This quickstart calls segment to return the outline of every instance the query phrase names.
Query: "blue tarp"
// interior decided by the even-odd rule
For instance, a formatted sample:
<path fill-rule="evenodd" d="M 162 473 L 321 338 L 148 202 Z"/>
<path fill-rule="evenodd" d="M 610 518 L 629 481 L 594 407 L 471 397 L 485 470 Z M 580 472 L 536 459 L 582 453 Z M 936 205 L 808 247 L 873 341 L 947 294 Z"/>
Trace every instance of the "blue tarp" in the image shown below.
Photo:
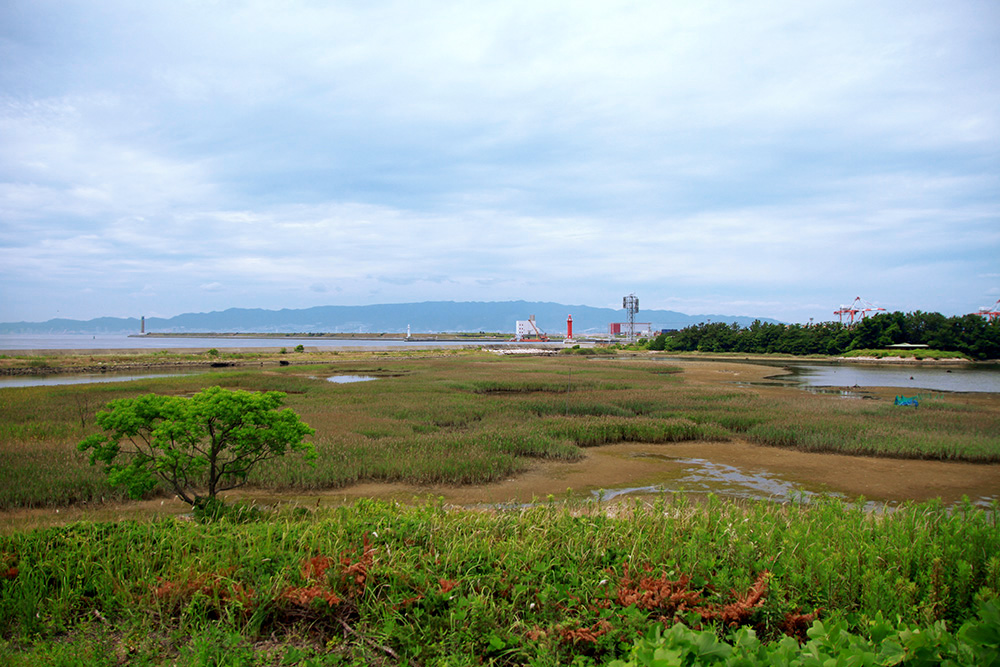
<path fill-rule="evenodd" d="M 903 396 L 896 396 L 895 401 L 895 405 L 900 406 L 909 406 L 918 407 L 918 402 L 917 397 L 910 398 Z"/>

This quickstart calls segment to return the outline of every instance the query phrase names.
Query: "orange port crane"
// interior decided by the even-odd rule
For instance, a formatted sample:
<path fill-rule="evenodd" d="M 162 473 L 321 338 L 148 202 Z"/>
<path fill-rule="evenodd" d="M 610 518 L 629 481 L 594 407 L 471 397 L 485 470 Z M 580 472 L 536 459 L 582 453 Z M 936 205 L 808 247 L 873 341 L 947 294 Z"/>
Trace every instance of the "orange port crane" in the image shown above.
<path fill-rule="evenodd" d="M 884 312 L 886 308 L 878 307 L 866 301 L 860 297 L 856 297 L 853 303 L 849 306 L 842 305 L 839 310 L 834 311 L 840 318 L 840 322 L 844 324 L 844 316 L 848 316 L 848 326 L 852 326 L 856 319 L 861 320 L 870 313 L 879 311 Z"/>
<path fill-rule="evenodd" d="M 984 306 L 979 309 L 976 314 L 986 317 L 990 323 L 992 322 L 1000 316 L 1000 298 L 991 306 Z"/>
<path fill-rule="evenodd" d="M 534 316 L 530 317 L 531 326 L 534 331 L 534 338 L 523 339 L 526 340 L 541 342 L 546 342 L 549 340 L 548 336 L 537 327 L 534 320 Z"/>

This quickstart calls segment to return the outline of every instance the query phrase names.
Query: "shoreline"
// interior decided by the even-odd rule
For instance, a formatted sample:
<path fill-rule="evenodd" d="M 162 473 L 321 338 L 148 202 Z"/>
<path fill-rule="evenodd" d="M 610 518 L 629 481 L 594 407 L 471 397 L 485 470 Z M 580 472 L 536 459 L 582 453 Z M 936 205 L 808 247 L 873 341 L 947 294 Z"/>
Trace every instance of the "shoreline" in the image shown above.
<path fill-rule="evenodd" d="M 770 365 L 786 362 L 797 363 L 836 364 L 844 363 L 929 366 L 948 365 L 1000 365 L 1000 359 L 975 360 L 968 358 L 923 358 L 896 356 L 877 357 L 873 356 L 857 356 L 859 357 L 808 355 L 799 356 L 791 355 L 776 355 L 714 354 L 662 352 L 666 355 L 679 360 L 695 360 L 742 363 L 758 363 Z"/>
<path fill-rule="evenodd" d="M 14 359 L 0 359 L 0 376 L 44 376 L 64 374 L 93 374 L 151 370 L 166 370 L 190 368 L 215 369 L 304 365 L 354 360 L 358 357 L 384 356 L 396 351 L 405 351 L 409 357 L 415 352 L 426 353 L 466 350 L 470 347 L 445 348 L 351 347 L 315 348 L 301 352 L 282 353 L 275 348 L 269 347 L 222 349 L 217 356 L 207 356 L 208 348 L 176 348 L 151 351 L 147 349 L 94 350 L 76 349 L 37 350 L 27 351 L 25 356 L 44 356 L 52 358 L 53 365 L 37 366 L 16 366 L 3 364 Z M 87 363 L 79 364 L 71 363 L 86 359 Z"/>
<path fill-rule="evenodd" d="M 211 348 L 35 349 L 0 355 L 0 376 L 40 376 L 67 373 L 98 373 L 158 369 L 189 368 L 225 368 L 299 365 L 342 360 L 344 353 L 365 357 L 396 352 L 438 353 L 476 350 L 496 352 L 490 345 L 498 341 L 466 341 L 464 345 L 452 347 L 419 347 L 419 342 L 413 347 L 401 347 L 396 345 L 378 346 L 308 347 L 302 352 L 281 352 L 275 347 L 220 347 L 218 355 L 206 356 Z M 938 366 L 985 366 L 999 364 L 1000 360 L 941 359 L 902 357 L 857 357 L 733 356 L 622 351 L 622 356 L 638 359 L 674 359 L 680 361 L 708 361 L 728 363 L 746 363 L 773 366 L 784 363 L 814 363 L 835 365 Z M 527 343 L 522 347 L 552 354 L 565 347 L 559 342 Z M 25 361 L 26 357 L 46 357 L 51 365 L 15 365 L 9 362 Z M 89 363 L 73 364 L 87 356 Z M 379 340 L 358 337 L 353 340 Z M 508 353 L 527 351 L 519 348 Z M 224 333 L 220 338 L 233 337 Z"/>
<path fill-rule="evenodd" d="M 214 338 L 225 339 L 229 338 L 242 339 L 332 340 L 383 340 L 425 342 L 437 341 L 456 342 L 507 342 L 513 339 L 509 336 L 484 334 L 440 333 L 422 333 L 407 335 L 402 333 L 268 333 L 236 332 L 238 333 L 159 333 L 129 334 L 127 338 Z"/>

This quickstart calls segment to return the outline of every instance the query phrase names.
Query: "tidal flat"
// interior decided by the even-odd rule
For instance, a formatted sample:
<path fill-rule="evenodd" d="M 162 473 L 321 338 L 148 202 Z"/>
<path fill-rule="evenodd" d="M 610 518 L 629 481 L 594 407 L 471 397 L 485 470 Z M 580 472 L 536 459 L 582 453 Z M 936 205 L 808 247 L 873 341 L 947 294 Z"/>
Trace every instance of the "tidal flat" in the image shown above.
<path fill-rule="evenodd" d="M 318 431 L 313 439 L 318 456 L 313 465 L 291 456 L 262 468 L 234 498 L 326 504 L 370 496 L 403 500 L 431 495 L 465 507 L 528 503 L 569 492 L 579 497 L 653 496 L 671 492 L 778 501 L 828 494 L 846 500 L 864 499 L 891 504 L 937 498 L 952 504 L 964 497 L 986 504 L 1000 492 L 1000 394 L 923 391 L 917 409 L 893 405 L 898 389 L 871 387 L 861 392 L 813 392 L 772 381 L 780 369 L 748 362 L 665 358 L 654 354 L 592 358 L 569 355 L 515 358 L 468 350 L 410 352 L 302 353 L 261 358 L 254 354 L 225 356 L 241 366 L 204 370 L 205 355 L 187 355 L 176 361 L 200 368 L 197 374 L 95 384 L 0 389 L 0 474 L 8 481 L 0 491 L 0 509 L 9 527 L 30 516 L 39 521 L 116 507 L 123 512 L 143 507 L 110 487 L 74 446 L 96 429 L 93 415 L 111 399 L 151 392 L 188 395 L 208 386 L 285 391 L 287 405 Z M 111 355 L 80 360 L 69 354 L 63 363 L 136 364 L 131 356 Z M 145 501 L 171 508 L 171 493 L 160 488 Z M 363 383 L 332 383 L 327 378 L 344 376 L 374 378 Z"/>

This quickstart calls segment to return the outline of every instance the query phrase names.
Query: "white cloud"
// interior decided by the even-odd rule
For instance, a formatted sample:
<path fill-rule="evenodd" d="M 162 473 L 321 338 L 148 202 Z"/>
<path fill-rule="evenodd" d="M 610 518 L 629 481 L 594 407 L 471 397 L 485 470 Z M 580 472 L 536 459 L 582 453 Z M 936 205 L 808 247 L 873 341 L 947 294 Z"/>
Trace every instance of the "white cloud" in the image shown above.
<path fill-rule="evenodd" d="M 1000 141 L 1000 67 L 993 56 L 1000 33 L 1000 9 L 980 2 L 796 3 L 531 3 L 447 5 L 422 1 L 349 4 L 272 3 L 33 3 L 0 11 L 4 66 L 0 77 L 0 272 L 3 319 L 47 319 L 55 308 L 82 317 L 130 312 L 155 296 L 159 313 L 235 306 L 300 307 L 337 299 L 357 304 L 377 294 L 398 300 L 527 298 L 613 306 L 629 290 L 649 294 L 646 302 L 795 319 L 827 316 L 825 303 L 852 299 L 855 291 L 927 309 L 968 308 L 955 299 L 995 291 L 995 258 L 1000 250 L 997 146 Z"/>

